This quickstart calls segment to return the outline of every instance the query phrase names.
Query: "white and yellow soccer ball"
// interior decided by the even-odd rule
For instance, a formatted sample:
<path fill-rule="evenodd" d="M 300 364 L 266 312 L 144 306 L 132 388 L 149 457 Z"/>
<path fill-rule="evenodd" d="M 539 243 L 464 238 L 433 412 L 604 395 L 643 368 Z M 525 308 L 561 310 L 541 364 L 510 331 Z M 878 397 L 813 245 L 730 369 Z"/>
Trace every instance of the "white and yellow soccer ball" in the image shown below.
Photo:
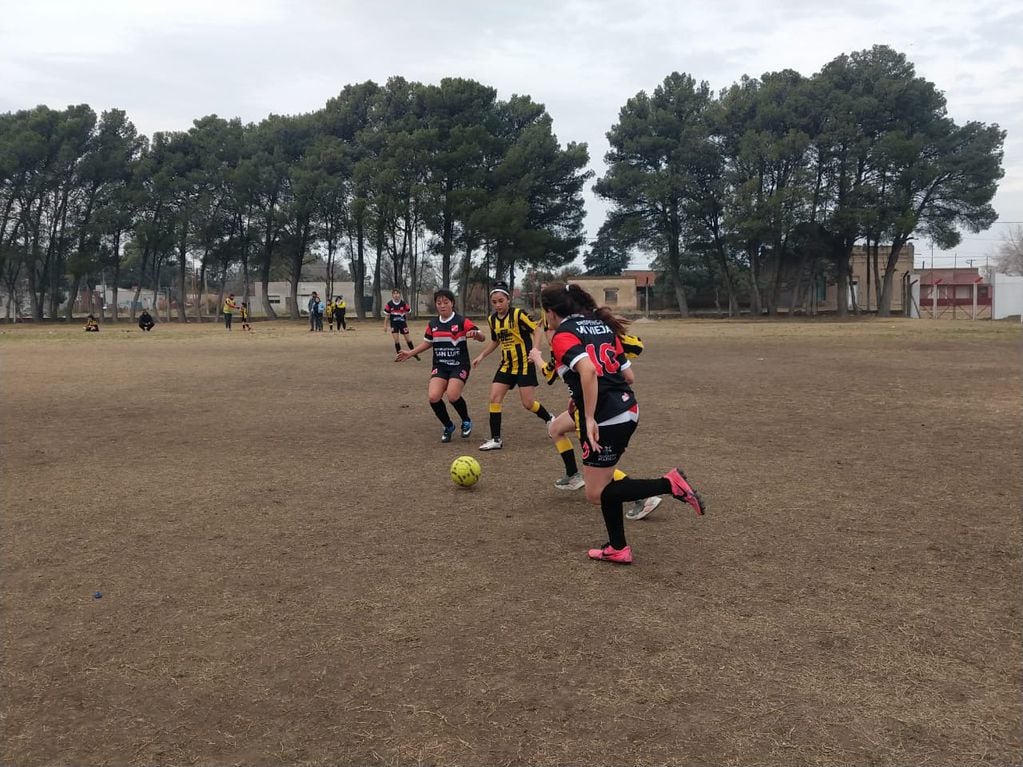
<path fill-rule="evenodd" d="M 481 467 L 477 459 L 471 456 L 460 456 L 451 463 L 450 474 L 453 482 L 460 487 L 470 487 L 476 484 L 480 478 L 481 474 Z"/>

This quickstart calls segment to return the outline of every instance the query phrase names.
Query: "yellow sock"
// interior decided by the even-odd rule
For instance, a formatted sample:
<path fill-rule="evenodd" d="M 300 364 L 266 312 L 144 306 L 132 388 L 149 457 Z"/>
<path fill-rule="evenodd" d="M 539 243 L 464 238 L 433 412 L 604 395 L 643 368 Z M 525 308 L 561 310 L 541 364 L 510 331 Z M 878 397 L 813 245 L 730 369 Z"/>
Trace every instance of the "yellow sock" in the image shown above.
<path fill-rule="evenodd" d="M 559 454 L 567 452 L 573 449 L 571 441 L 566 437 L 563 436 L 556 441 L 555 446 Z"/>
<path fill-rule="evenodd" d="M 489 403 L 489 413 L 502 413 L 502 403 Z"/>

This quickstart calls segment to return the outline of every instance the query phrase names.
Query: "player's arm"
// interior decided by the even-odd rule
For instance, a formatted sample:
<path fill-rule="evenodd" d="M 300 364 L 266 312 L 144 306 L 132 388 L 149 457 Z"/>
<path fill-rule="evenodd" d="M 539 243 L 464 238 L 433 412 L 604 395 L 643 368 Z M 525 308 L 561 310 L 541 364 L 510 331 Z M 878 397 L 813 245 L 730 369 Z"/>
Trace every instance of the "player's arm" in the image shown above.
<path fill-rule="evenodd" d="M 396 362 L 402 362 L 410 358 L 428 350 L 432 347 L 432 341 L 428 340 L 424 340 L 412 349 L 403 349 L 398 352 L 395 359 Z"/>
<path fill-rule="evenodd" d="M 464 325 L 467 339 L 470 337 L 481 342 L 485 340 L 485 335 L 481 329 L 470 319 L 464 317 Z"/>
<path fill-rule="evenodd" d="M 536 323 L 532 330 L 532 349 L 539 350 L 544 336 L 544 331 L 542 323 Z"/>
<path fill-rule="evenodd" d="M 384 329 L 387 333 L 390 329 L 390 315 L 389 315 L 385 313 L 384 322 Z"/>
<path fill-rule="evenodd" d="M 492 339 L 476 357 L 472 361 L 472 367 L 476 368 L 479 363 L 499 347 L 499 343 L 496 339 Z"/>
<path fill-rule="evenodd" d="M 579 375 L 584 404 L 583 408 L 586 424 L 587 439 L 594 449 L 599 450 L 599 430 L 595 418 L 595 412 L 598 395 L 598 383 L 596 369 L 588 356 L 582 355 L 576 361 L 574 365 L 575 372 Z"/>

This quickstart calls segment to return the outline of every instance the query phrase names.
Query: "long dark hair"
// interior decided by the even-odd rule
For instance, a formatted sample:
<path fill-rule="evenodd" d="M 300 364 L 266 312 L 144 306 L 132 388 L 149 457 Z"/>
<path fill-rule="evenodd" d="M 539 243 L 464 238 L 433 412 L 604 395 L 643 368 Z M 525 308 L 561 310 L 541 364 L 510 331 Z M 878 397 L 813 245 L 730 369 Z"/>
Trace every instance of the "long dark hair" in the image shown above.
<path fill-rule="evenodd" d="M 544 310 L 550 310 L 563 319 L 574 314 L 581 314 L 599 319 L 609 326 L 616 335 L 623 335 L 630 323 L 629 320 L 615 315 L 609 307 L 605 306 L 598 307 L 592 296 L 577 284 L 567 283 L 552 283 L 541 291 L 541 305 Z"/>

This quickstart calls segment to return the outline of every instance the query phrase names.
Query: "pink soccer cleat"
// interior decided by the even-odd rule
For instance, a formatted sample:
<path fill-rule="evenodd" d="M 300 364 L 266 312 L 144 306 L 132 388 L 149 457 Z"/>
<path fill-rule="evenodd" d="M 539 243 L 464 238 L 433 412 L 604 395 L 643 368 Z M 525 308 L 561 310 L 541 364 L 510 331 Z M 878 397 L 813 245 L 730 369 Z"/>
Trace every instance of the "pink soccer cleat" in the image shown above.
<path fill-rule="evenodd" d="M 676 468 L 670 471 L 663 476 L 670 482 L 672 495 L 678 500 L 691 506 L 698 516 L 703 516 L 706 510 L 701 497 L 697 491 L 690 485 L 685 475 L 681 470 Z"/>
<path fill-rule="evenodd" d="M 605 544 L 602 548 L 590 549 L 588 553 L 589 558 L 596 560 L 608 561 L 620 564 L 631 564 L 633 560 L 631 547 L 627 545 L 621 549 L 615 549 L 609 544 Z"/>

